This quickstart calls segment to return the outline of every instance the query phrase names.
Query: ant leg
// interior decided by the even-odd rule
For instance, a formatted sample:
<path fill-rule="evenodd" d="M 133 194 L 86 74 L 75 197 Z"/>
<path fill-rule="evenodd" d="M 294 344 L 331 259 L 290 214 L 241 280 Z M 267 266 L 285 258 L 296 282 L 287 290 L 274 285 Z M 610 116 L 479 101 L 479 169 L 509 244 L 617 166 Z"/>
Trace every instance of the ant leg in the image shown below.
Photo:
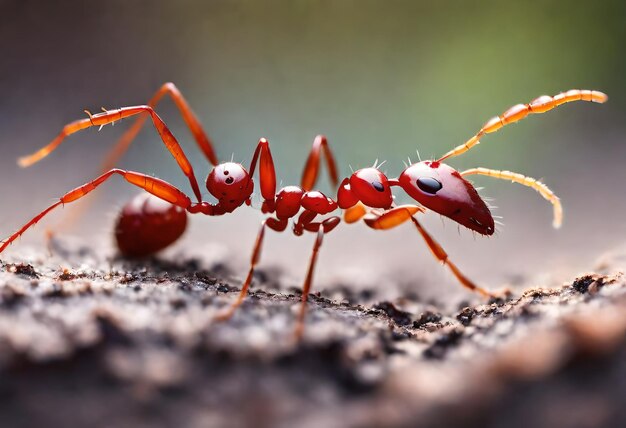
<path fill-rule="evenodd" d="M 539 192 L 541 196 L 553 205 L 553 228 L 560 228 L 562 223 L 563 213 L 562 206 L 559 198 L 543 183 L 533 178 L 525 176 L 521 174 L 509 171 L 496 170 L 479 167 L 464 171 L 460 174 L 463 176 L 475 174 L 483 175 L 495 178 L 507 180 L 530 187 Z"/>
<path fill-rule="evenodd" d="M 494 295 L 485 289 L 480 287 L 475 284 L 463 274 L 453 262 L 449 259 L 448 255 L 445 251 L 428 233 L 422 226 L 415 217 L 410 217 L 431 251 L 434 257 L 447 266 L 460 283 L 465 287 L 486 297 L 491 297 Z"/>
<path fill-rule="evenodd" d="M 184 153 L 180 145 L 172 133 L 162 120 L 152 108 L 146 105 L 138 106 L 125 107 L 92 115 L 88 113 L 89 117 L 85 119 L 75 121 L 65 126 L 57 137 L 49 144 L 31 155 L 18 159 L 19 166 L 25 167 L 29 166 L 44 158 L 59 146 L 66 137 L 81 130 L 95 126 L 103 126 L 125 118 L 145 113 L 149 114 L 156 129 L 160 136 L 163 143 L 175 159 L 181 169 L 188 179 L 195 195 L 199 202 L 202 200 L 200 190 L 190 162 Z"/>
<path fill-rule="evenodd" d="M 302 291 L 301 304 L 297 319 L 296 325 L 294 333 L 295 337 L 298 341 L 302 338 L 304 330 L 304 321 L 306 313 L 308 298 L 313 280 L 313 276 L 319 250 L 322 244 L 324 235 L 333 230 L 340 223 L 340 218 L 335 216 L 325 219 L 320 223 L 316 223 L 317 233 L 306 276 Z"/>
<path fill-rule="evenodd" d="M 338 186 L 339 178 L 335 159 L 329 145 L 326 137 L 322 135 L 318 135 L 314 140 L 312 147 L 304 168 L 301 180 L 301 186 L 303 190 L 308 191 L 312 189 L 315 185 L 318 177 L 321 152 L 324 154 L 331 183 L 334 189 Z"/>
<path fill-rule="evenodd" d="M 58 201 L 38 214 L 38 215 L 33 218 L 15 233 L 5 240 L 1 242 L 0 249 L 1 254 L 9 245 L 23 234 L 27 230 L 41 220 L 47 214 L 58 206 L 62 204 L 62 202 Z"/>
<path fill-rule="evenodd" d="M 276 177 L 275 168 L 270 148 L 269 143 L 265 138 L 261 138 L 258 143 L 252 158 L 249 170 L 249 177 L 252 177 L 256 169 L 257 161 L 259 162 L 259 171 L 261 195 L 264 199 L 262 210 L 264 213 L 273 212 L 275 207 L 276 181 Z"/>
<path fill-rule="evenodd" d="M 154 109 L 166 94 L 171 97 L 201 150 L 210 163 L 215 166 L 219 163 L 213 147 L 212 141 L 207 135 L 197 117 L 179 90 L 174 83 L 169 82 L 162 85 L 149 101 L 147 105 Z M 108 155 L 102 165 L 102 170 L 105 171 L 114 167 L 127 150 L 142 128 L 148 116 L 144 114 L 138 117 L 133 124 L 122 136 Z"/>
<path fill-rule="evenodd" d="M 484 135 L 495 132 L 504 126 L 518 121 L 524 118 L 531 113 L 537 114 L 546 112 L 564 103 L 582 100 L 598 103 L 602 103 L 606 102 L 608 98 L 606 94 L 598 91 L 586 90 L 578 90 L 574 89 L 558 94 L 553 97 L 545 95 L 539 97 L 527 104 L 519 104 L 510 108 L 501 115 L 494 117 L 485 123 L 478 133 L 477 133 L 463 144 L 458 146 L 447 153 L 438 160 L 438 163 L 448 158 L 460 155 L 471 149 L 474 146 L 480 143 L 479 139 Z"/>
<path fill-rule="evenodd" d="M 412 216 L 419 212 L 425 212 L 425 208 L 414 205 L 402 205 L 388 210 L 381 214 L 374 214 L 364 217 L 364 221 L 370 228 L 381 230 L 387 230 L 396 227 L 412 218 Z"/>
<path fill-rule="evenodd" d="M 197 117 L 183 96 L 174 83 L 169 82 L 162 85 L 160 89 L 155 93 L 148 103 L 148 106 L 154 109 L 166 94 L 170 96 L 176 105 L 201 150 L 212 165 L 216 165 L 218 162 L 211 140 L 207 135 Z M 125 132 L 101 164 L 100 172 L 103 173 L 115 167 L 120 159 L 126 152 L 142 128 L 149 115 L 141 113 L 131 127 Z M 63 219 L 62 224 L 74 224 L 89 207 L 90 203 L 83 203 L 80 207 L 74 210 Z M 46 233 L 48 241 L 52 238 L 53 232 L 49 229 Z M 61 228 L 61 225 L 56 225 L 55 229 Z"/>
<path fill-rule="evenodd" d="M 112 169 L 93 180 L 65 194 L 54 204 L 44 210 L 32 219 L 0 245 L 0 254 L 14 241 L 51 211 L 60 205 L 73 202 L 87 195 L 112 176 L 116 174 L 120 175 L 128 182 L 166 201 L 185 209 L 191 207 L 191 200 L 181 191 L 172 185 L 160 179 L 149 176 L 138 172 L 126 171 L 119 169 Z"/>
<path fill-rule="evenodd" d="M 400 225 L 409 220 L 413 222 L 428 246 L 434 256 L 441 262 L 448 267 L 460 283 L 471 290 L 488 297 L 493 296 L 490 292 L 476 285 L 464 275 L 460 271 L 454 263 L 449 259 L 448 255 L 445 251 L 426 231 L 417 220 L 414 216 L 416 213 L 426 211 L 423 207 L 412 205 L 403 205 L 388 210 L 381 214 L 372 213 L 372 215 L 364 218 L 364 222 L 371 228 L 381 230 L 387 230 Z"/>
<path fill-rule="evenodd" d="M 224 321 L 230 319 L 236 310 L 241 304 L 246 296 L 253 277 L 254 269 L 260 259 L 262 246 L 266 227 L 268 227 L 275 231 L 280 232 L 284 231 L 288 224 L 288 219 L 279 220 L 272 218 L 267 218 L 262 222 L 261 227 L 257 236 L 250 263 L 250 268 L 247 276 L 243 284 L 237 300 L 224 312 L 216 316 L 215 321 Z"/>
<path fill-rule="evenodd" d="M 343 216 L 344 222 L 348 224 L 355 223 L 366 215 L 368 211 L 366 206 L 360 201 L 355 205 L 344 210 Z"/>
<path fill-rule="evenodd" d="M 358 202 L 355 206 L 349 208 L 344 211 L 344 222 L 349 223 L 354 223 L 363 218 L 365 223 L 370 227 L 376 229 L 388 229 L 394 227 L 403 223 L 409 219 L 409 217 L 419 212 L 425 212 L 425 208 L 414 205 L 402 205 L 388 210 L 379 215 L 369 210 L 362 202 Z"/>

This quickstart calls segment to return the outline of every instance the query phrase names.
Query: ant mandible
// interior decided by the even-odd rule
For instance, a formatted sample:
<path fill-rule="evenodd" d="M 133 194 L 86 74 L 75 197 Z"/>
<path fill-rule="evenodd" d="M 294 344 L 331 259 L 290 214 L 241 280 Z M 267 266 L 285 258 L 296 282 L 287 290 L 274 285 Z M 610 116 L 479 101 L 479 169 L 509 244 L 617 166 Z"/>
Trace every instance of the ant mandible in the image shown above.
<path fill-rule="evenodd" d="M 119 175 L 131 184 L 147 191 L 125 205 L 117 221 L 115 235 L 120 252 L 127 256 L 146 256 L 163 249 L 178 239 L 186 228 L 186 213 L 218 216 L 232 212 L 244 204 L 250 205 L 254 186 L 253 176 L 258 163 L 263 213 L 269 214 L 261 223 L 252 254 L 249 271 L 236 301 L 216 319 L 223 320 L 230 318 L 247 294 L 255 268 L 259 261 L 266 229 L 282 232 L 287 228 L 289 220 L 293 218 L 293 234 L 302 235 L 305 231 L 315 233 L 316 237 L 304 282 L 295 333 L 298 338 L 302 336 L 307 299 L 312 283 L 317 257 L 325 235 L 331 232 L 341 221 L 339 215 L 316 219 L 342 208 L 344 222 L 353 223 L 362 219 L 367 226 L 380 230 L 391 229 L 407 221 L 411 221 L 437 260 L 446 266 L 463 286 L 484 296 L 492 296 L 490 292 L 476 285 L 459 270 L 442 247 L 434 240 L 415 217 L 429 209 L 483 235 L 491 235 L 495 232 L 494 221 L 489 209 L 474 187 L 465 177 L 476 174 L 507 180 L 533 188 L 553 205 L 554 227 L 559 228 L 563 219 L 560 200 L 546 185 L 535 179 L 517 173 L 479 167 L 460 172 L 442 162 L 466 152 L 479 143 L 483 136 L 522 119 L 532 113 L 544 113 L 564 103 L 581 100 L 603 103 L 608 99 L 604 93 L 590 90 L 570 90 L 552 97 L 543 95 L 527 104 L 518 104 L 489 120 L 473 137 L 436 160 L 416 162 L 410 165 L 396 178 L 389 178 L 375 166 L 361 169 L 339 182 L 336 164 L 326 138 L 322 136 L 316 137 L 304 168 L 300 186 L 287 186 L 276 192 L 276 175 L 268 140 L 261 138 L 257 146 L 248 171 L 239 163 L 231 162 L 219 163 L 211 142 L 193 111 L 174 84 L 166 82 L 146 105 L 126 107 L 91 115 L 87 110 L 88 118 L 69 123 L 52 142 L 33 154 L 19 159 L 19 165 L 25 167 L 34 164 L 55 150 L 66 137 L 80 130 L 95 126 L 103 126 L 131 116 L 138 116 L 134 124 L 122 137 L 105 161 L 103 175 L 67 193 L 32 219 L 0 245 L 0 253 L 32 226 L 58 206 L 75 201 L 85 196 L 114 175 Z M 184 192 L 163 180 L 137 172 L 114 168 L 149 116 L 162 141 L 188 179 L 197 202 L 193 202 Z M 206 180 L 206 187 L 218 203 L 204 202 L 193 169 L 177 140 L 154 109 L 166 93 L 172 98 L 201 150 L 213 167 Z M 339 187 L 335 200 L 314 189 L 323 155 L 325 159 L 331 183 Z M 399 187 L 420 205 L 397 205 L 393 202 L 391 187 Z"/>

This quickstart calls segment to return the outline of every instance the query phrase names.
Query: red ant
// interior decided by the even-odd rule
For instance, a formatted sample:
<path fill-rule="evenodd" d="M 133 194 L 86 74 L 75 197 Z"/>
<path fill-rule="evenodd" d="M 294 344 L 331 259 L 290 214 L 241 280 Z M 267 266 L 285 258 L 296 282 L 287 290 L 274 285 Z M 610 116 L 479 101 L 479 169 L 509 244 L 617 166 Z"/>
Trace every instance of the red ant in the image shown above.
<path fill-rule="evenodd" d="M 307 299 L 311 287 L 317 256 L 325 235 L 331 232 L 341 221 L 339 216 L 316 219 L 341 208 L 345 223 L 353 223 L 361 219 L 372 229 L 388 230 L 410 220 L 436 258 L 449 269 L 462 285 L 485 296 L 491 296 L 490 292 L 476 285 L 464 275 L 450 259 L 445 251 L 426 231 L 414 215 L 430 209 L 482 235 L 492 235 L 495 229 L 494 220 L 488 207 L 465 176 L 477 174 L 508 180 L 533 188 L 553 205 L 554 215 L 553 225 L 558 228 L 562 220 L 562 210 L 559 198 L 544 184 L 535 179 L 517 173 L 481 168 L 475 168 L 460 172 L 442 162 L 466 152 L 479 143 L 481 137 L 522 119 L 532 113 L 543 113 L 564 103 L 579 100 L 604 103 L 608 96 L 598 91 L 572 90 L 553 96 L 542 96 L 526 104 L 519 104 L 491 119 L 473 137 L 436 160 L 411 164 L 396 178 L 390 179 L 375 166 L 358 170 L 339 184 L 336 164 L 326 138 L 322 136 L 316 137 L 304 168 L 300 186 L 287 186 L 276 192 L 276 175 L 268 141 L 264 139 L 259 140 L 248 171 L 239 163 L 230 162 L 218 163 L 212 144 L 196 116 L 174 84 L 168 83 L 161 87 L 147 105 L 125 107 L 92 115 L 86 111 L 89 117 L 69 123 L 52 142 L 32 155 L 19 159 L 19 164 L 24 167 L 34 164 L 56 149 L 67 136 L 86 128 L 106 125 L 131 116 L 138 116 L 136 122 L 122 137 L 108 158 L 106 171 L 94 180 L 67 193 L 27 223 L 0 246 L 0 252 L 56 207 L 82 198 L 115 174 L 149 193 L 138 196 L 124 207 L 118 219 L 115 234 L 120 253 L 127 256 L 146 256 L 161 250 L 178 239 L 186 228 L 186 213 L 218 216 L 232 212 L 244 204 L 250 205 L 254 186 L 253 176 L 258 163 L 263 213 L 269 214 L 262 222 L 253 250 L 249 271 L 236 301 L 218 319 L 229 319 L 247 295 L 255 267 L 259 261 L 266 227 L 280 233 L 287 228 L 289 220 L 293 219 L 293 233 L 300 236 L 306 231 L 316 234 L 302 293 L 302 300 L 296 326 L 296 336 L 301 337 Z M 193 202 L 185 193 L 165 181 L 141 173 L 114 168 L 116 162 L 129 146 L 149 116 L 163 142 L 188 178 L 197 202 Z M 193 169 L 177 140 L 154 109 L 166 93 L 172 97 L 202 152 L 214 167 L 206 179 L 206 188 L 218 201 L 213 204 L 203 200 Z M 339 186 L 336 201 L 313 188 L 317 180 L 322 154 L 325 158 L 332 185 Z M 419 204 L 394 206 L 391 187 L 399 187 Z"/>

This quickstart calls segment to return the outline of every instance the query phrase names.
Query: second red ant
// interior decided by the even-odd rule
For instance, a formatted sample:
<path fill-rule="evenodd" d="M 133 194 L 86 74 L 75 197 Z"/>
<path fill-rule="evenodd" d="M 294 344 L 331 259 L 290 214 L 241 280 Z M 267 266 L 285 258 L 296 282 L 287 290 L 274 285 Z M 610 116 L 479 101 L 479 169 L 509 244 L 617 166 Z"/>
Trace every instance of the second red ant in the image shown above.
<path fill-rule="evenodd" d="M 152 254 L 175 242 L 186 228 L 187 213 L 219 216 L 232 212 L 244 204 L 250 205 L 254 186 L 253 175 L 258 167 L 260 193 L 263 199 L 262 211 L 268 215 L 261 223 L 252 254 L 249 271 L 237 299 L 218 319 L 223 320 L 230 318 L 246 296 L 260 257 L 266 229 L 282 233 L 293 218 L 293 234 L 300 235 L 307 231 L 315 234 L 315 240 L 303 286 L 301 304 L 296 325 L 296 337 L 302 336 L 308 295 L 311 288 L 318 253 L 325 236 L 339 225 L 341 218 L 335 215 L 325 217 L 339 208 L 343 210 L 343 221 L 351 224 L 360 220 L 373 229 L 388 230 L 410 220 L 436 259 L 448 267 L 462 285 L 485 296 L 492 294 L 469 280 L 450 259 L 445 251 L 422 226 L 415 216 L 429 209 L 483 235 L 492 235 L 495 230 L 494 220 L 489 209 L 474 187 L 465 177 L 477 174 L 508 180 L 533 188 L 553 205 L 554 226 L 559 227 L 563 218 L 560 200 L 546 185 L 535 179 L 517 173 L 479 167 L 460 172 L 442 162 L 466 152 L 479 143 L 482 137 L 531 114 L 544 113 L 564 103 L 581 100 L 602 103 L 608 99 L 602 92 L 587 90 L 572 90 L 553 96 L 542 96 L 526 104 L 518 104 L 490 120 L 471 138 L 436 160 L 422 161 L 410 165 L 395 178 L 389 178 L 375 167 L 359 169 L 340 182 L 335 161 L 325 136 L 316 137 L 304 168 L 300 186 L 287 186 L 276 192 L 276 173 L 268 141 L 262 138 L 258 143 L 248 170 L 238 163 L 232 162 L 219 163 L 211 142 L 193 111 L 174 84 L 166 82 L 146 105 L 125 107 L 92 115 L 68 124 L 52 142 L 32 155 L 19 159 L 19 164 L 24 167 L 34 164 L 55 150 L 68 135 L 90 127 L 107 125 L 128 117 L 138 116 L 134 124 L 122 137 L 105 162 L 106 168 L 101 176 L 67 193 L 28 222 L 0 245 L 0 253 L 27 230 L 55 208 L 82 198 L 113 176 L 118 175 L 131 184 L 146 191 L 124 206 L 116 224 L 115 235 L 120 252 L 127 256 L 144 256 Z M 160 179 L 138 172 L 124 170 L 113 167 L 150 117 L 163 143 L 170 152 L 189 181 L 196 201 L 174 186 Z M 154 109 L 165 94 L 171 96 L 204 155 L 213 166 L 206 180 L 206 187 L 217 203 L 204 201 L 192 166 L 175 137 Z M 314 189 L 323 157 L 325 158 L 331 182 L 338 190 L 335 200 Z M 391 187 L 398 187 L 420 205 L 394 205 Z"/>

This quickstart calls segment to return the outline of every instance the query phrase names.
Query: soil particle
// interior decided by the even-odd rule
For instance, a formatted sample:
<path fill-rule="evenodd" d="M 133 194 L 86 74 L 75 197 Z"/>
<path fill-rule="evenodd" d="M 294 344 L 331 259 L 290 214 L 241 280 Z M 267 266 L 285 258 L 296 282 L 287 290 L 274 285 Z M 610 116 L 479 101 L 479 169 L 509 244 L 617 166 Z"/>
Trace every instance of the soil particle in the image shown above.
<path fill-rule="evenodd" d="M 234 288 L 232 288 L 228 285 L 224 283 L 220 283 L 217 287 L 217 292 L 222 293 L 229 293 L 229 292 L 234 290 Z"/>
<path fill-rule="evenodd" d="M 426 358 L 433 359 L 442 359 L 450 347 L 454 347 L 458 345 L 464 333 L 464 329 L 458 325 L 457 327 L 452 327 L 441 333 L 436 338 L 433 344 L 424 350 L 423 354 Z"/>
<path fill-rule="evenodd" d="M 29 277 L 38 278 L 39 275 L 31 264 L 21 263 L 17 263 L 15 264 L 8 264 L 4 267 L 7 271 L 21 275 L 24 275 Z"/>
<path fill-rule="evenodd" d="M 374 308 L 382 311 L 398 325 L 403 326 L 408 325 L 412 322 L 411 315 L 409 312 L 404 311 L 397 309 L 393 303 L 387 301 L 383 301 L 375 305 Z"/>
<path fill-rule="evenodd" d="M 199 271 L 200 272 L 195 272 L 194 276 L 199 280 L 204 283 L 208 285 L 214 285 L 217 283 L 218 279 L 208 274 L 207 272 Z"/>
<path fill-rule="evenodd" d="M 458 313 L 456 317 L 456 318 L 462 325 L 466 326 L 470 325 L 471 321 L 475 317 L 477 313 L 476 309 L 470 307 L 466 307 Z"/>
<path fill-rule="evenodd" d="M 428 324 L 435 325 L 442 320 L 442 314 L 427 310 L 422 313 L 418 319 L 413 322 L 413 328 L 425 328 Z"/>
<path fill-rule="evenodd" d="M 0 288 L 0 305 L 4 308 L 10 309 L 16 307 L 22 300 L 26 298 L 26 293 L 8 284 L 4 287 Z"/>
<path fill-rule="evenodd" d="M 585 275 L 575 280 L 572 285 L 572 288 L 582 294 L 589 292 L 592 294 L 597 292 L 598 288 L 604 285 L 603 277 L 599 275 Z"/>

